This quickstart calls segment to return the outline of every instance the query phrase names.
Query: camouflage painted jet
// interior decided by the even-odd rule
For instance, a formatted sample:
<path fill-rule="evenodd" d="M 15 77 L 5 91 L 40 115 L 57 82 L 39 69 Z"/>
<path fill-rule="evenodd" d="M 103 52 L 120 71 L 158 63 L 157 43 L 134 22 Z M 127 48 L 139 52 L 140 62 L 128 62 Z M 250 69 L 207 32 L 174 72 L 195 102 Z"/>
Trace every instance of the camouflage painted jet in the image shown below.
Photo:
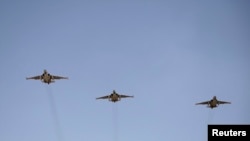
<path fill-rule="evenodd" d="M 125 98 L 129 97 L 133 98 L 133 96 L 122 95 L 115 92 L 117 91 L 113 90 L 113 91 L 114 92 L 109 95 L 97 98 L 95 99 L 107 99 L 112 102 L 116 102 L 121 100 L 121 98 Z"/>
<path fill-rule="evenodd" d="M 44 70 L 43 74 L 41 75 L 36 76 L 32 77 L 25 78 L 28 80 L 29 79 L 40 80 L 45 83 L 49 84 L 55 82 L 55 79 L 68 79 L 68 77 L 66 77 L 51 75 L 51 74 L 46 71 L 48 70 Z"/>
<path fill-rule="evenodd" d="M 220 104 L 231 104 L 231 102 L 221 101 L 217 100 L 216 96 L 214 96 L 213 99 L 212 99 L 209 101 L 202 102 L 198 103 L 196 103 L 196 105 L 200 105 L 203 104 L 203 105 L 207 104 L 207 107 L 212 109 L 216 107 Z"/>

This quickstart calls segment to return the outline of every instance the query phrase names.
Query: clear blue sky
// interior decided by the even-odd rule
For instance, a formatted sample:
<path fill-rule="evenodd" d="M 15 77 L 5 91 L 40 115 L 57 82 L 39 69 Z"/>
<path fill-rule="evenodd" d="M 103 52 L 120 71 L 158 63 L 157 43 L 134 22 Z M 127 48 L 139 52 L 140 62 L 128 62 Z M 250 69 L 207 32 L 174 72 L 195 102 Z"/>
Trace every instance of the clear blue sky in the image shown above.
<path fill-rule="evenodd" d="M 109 0 L 105 1 L 85 0 L 42 1 L 26 0 L 0 0 L 0 63 L 1 67 L 0 80 L 0 141 L 107 141 L 184 141 L 196 141 L 207 140 L 207 124 L 250 124 L 250 119 L 250 28 L 250 2 L 246 0 L 199 0 L 195 1 L 139 0 Z M 69 80 L 59 80 L 52 84 L 48 85 L 35 80 L 25 80 L 26 77 L 42 74 L 44 68 L 53 75 L 69 76 Z M 107 95 L 111 93 L 114 88 L 119 94 L 134 95 L 134 98 L 123 99 L 117 103 L 112 103 L 105 100 L 95 100 L 96 97 Z M 195 103 L 210 100 L 214 95 L 220 100 L 229 101 L 233 104 L 222 105 L 212 110 L 202 105 L 196 106 Z"/>

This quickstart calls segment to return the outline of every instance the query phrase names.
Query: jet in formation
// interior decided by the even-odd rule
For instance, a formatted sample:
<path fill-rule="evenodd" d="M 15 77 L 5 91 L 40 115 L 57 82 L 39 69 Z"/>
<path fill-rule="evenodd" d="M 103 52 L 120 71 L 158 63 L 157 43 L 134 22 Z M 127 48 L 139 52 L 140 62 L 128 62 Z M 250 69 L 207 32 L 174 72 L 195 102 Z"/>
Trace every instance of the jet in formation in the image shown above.
<path fill-rule="evenodd" d="M 43 74 L 37 76 L 29 77 L 25 78 L 28 80 L 29 79 L 40 80 L 45 83 L 49 84 L 55 82 L 55 79 L 68 79 L 68 77 L 66 77 L 51 75 L 51 74 L 46 71 L 48 70 L 44 70 Z"/>
<path fill-rule="evenodd" d="M 107 99 L 112 102 L 116 102 L 121 100 L 121 98 L 129 98 L 127 97 L 133 98 L 133 96 L 129 96 L 116 93 L 116 91 L 114 90 L 112 91 L 114 92 L 109 95 L 96 98 L 97 99 Z"/>
<path fill-rule="evenodd" d="M 221 101 L 217 100 L 216 96 L 214 96 L 213 99 L 212 99 L 208 101 L 197 103 L 195 104 L 198 105 L 203 105 L 207 104 L 207 108 L 208 107 L 212 109 L 216 107 L 220 104 L 231 104 L 231 102 Z"/>

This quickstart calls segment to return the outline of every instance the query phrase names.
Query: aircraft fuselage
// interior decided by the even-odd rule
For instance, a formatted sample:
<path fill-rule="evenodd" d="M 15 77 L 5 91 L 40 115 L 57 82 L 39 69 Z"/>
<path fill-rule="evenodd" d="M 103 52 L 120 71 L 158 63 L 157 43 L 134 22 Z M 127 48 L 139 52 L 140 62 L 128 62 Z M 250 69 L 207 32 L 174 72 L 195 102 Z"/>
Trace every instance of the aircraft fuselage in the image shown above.
<path fill-rule="evenodd" d="M 120 99 L 118 94 L 111 94 L 110 98 L 109 99 L 110 101 L 115 102 L 119 101 Z"/>
<path fill-rule="evenodd" d="M 212 99 L 209 103 L 209 107 L 212 108 L 217 107 L 217 102 L 218 104 L 217 99 Z"/>
<path fill-rule="evenodd" d="M 42 80 L 44 83 L 48 83 L 48 84 L 53 82 L 51 75 L 47 73 L 44 73 L 42 76 Z"/>

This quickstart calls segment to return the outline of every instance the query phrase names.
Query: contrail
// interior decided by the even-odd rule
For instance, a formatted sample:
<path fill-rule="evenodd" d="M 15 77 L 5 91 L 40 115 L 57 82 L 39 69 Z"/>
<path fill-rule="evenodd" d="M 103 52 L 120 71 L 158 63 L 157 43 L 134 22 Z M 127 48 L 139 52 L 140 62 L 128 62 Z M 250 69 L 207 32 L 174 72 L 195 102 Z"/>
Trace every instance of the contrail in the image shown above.
<path fill-rule="evenodd" d="M 62 141 L 63 138 L 61 128 L 59 121 L 57 112 L 54 98 L 52 90 L 48 85 L 46 88 L 48 93 L 48 97 L 51 109 L 52 116 L 55 124 L 54 127 L 55 125 L 55 130 L 58 140 L 58 141 Z"/>
<path fill-rule="evenodd" d="M 112 114 L 113 118 L 112 116 L 113 120 L 114 132 L 114 138 L 113 136 L 114 140 L 114 141 L 118 141 L 119 139 L 118 140 L 119 133 L 118 126 L 119 128 L 118 123 L 119 122 L 118 119 L 119 119 L 118 116 L 118 104 L 116 103 L 111 103 L 112 105 L 112 112 L 113 116 Z"/>
<path fill-rule="evenodd" d="M 215 109 L 209 109 L 208 112 L 207 124 L 211 124 L 213 120 L 214 115 L 214 111 L 213 110 Z"/>
<path fill-rule="evenodd" d="M 207 136 L 208 134 L 207 133 L 207 126 L 210 124 L 212 124 L 213 119 L 214 115 L 214 109 L 210 109 L 208 106 L 207 120 L 205 121 L 204 119 L 204 122 L 205 126 L 203 127 L 206 127 L 205 129 L 206 129 L 205 131 L 204 129 L 205 133 L 204 131 L 204 136 L 207 140 Z"/>

